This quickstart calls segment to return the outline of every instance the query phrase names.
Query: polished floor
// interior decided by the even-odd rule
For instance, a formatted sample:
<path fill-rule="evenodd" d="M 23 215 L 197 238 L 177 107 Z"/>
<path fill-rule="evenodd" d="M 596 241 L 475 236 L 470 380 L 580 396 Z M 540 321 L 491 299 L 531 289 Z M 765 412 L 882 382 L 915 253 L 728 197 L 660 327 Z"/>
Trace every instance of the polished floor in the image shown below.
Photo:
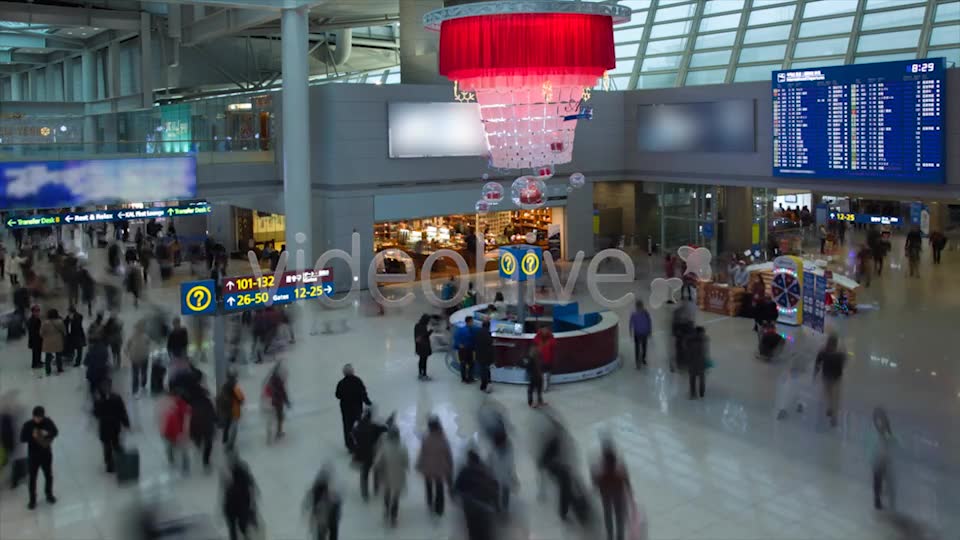
<path fill-rule="evenodd" d="M 774 408 L 782 366 L 757 362 L 750 321 L 698 313 L 707 329 L 716 366 L 709 375 L 706 400 L 688 401 L 685 377 L 667 371 L 669 311 L 657 310 L 650 367 L 637 371 L 632 364 L 632 344 L 622 323 L 621 356 L 626 366 L 603 379 L 553 387 L 547 395 L 548 405 L 562 417 L 579 444 L 579 462 L 584 472 L 595 457 L 600 435 L 611 434 L 625 456 L 637 500 L 648 514 L 650 539 L 765 540 L 958 538 L 960 512 L 960 368 L 953 338 L 960 299 L 960 252 L 947 252 L 940 267 L 924 259 L 921 279 L 907 279 L 898 257 L 860 298 L 869 308 L 847 320 L 831 320 L 849 354 L 839 427 L 830 428 L 816 385 L 801 389 L 806 411 L 777 421 Z M 412 322 L 427 308 L 421 303 L 380 316 L 370 315 L 365 302 L 350 309 L 319 312 L 318 319 L 348 322 L 345 333 L 309 335 L 309 320 L 299 321 L 296 343 L 280 355 L 288 365 L 293 405 L 285 439 L 268 447 L 257 397 L 267 366 L 252 366 L 242 371 L 241 384 L 249 397 L 238 445 L 258 481 L 267 538 L 281 540 L 309 537 L 300 503 L 311 479 L 323 463 L 332 465 L 345 501 L 341 539 L 465 539 L 455 504 L 441 521 L 427 516 L 422 484 L 412 471 L 396 530 L 383 526 L 381 505 L 361 501 L 356 475 L 343 448 L 339 412 L 333 393 L 343 363 L 353 363 L 382 415 L 395 410 L 405 441 L 414 457 L 428 414 L 439 414 L 459 456 L 477 435 L 476 411 L 484 399 L 495 399 L 508 409 L 514 428 L 520 484 L 514 522 L 507 533 L 517 538 L 550 540 L 584 537 L 557 519 L 553 501 L 537 498 L 537 476 L 531 457 L 536 413 L 526 407 L 524 388 L 498 385 L 489 397 L 463 384 L 442 363 L 442 352 L 431 358 L 432 382 L 417 382 L 412 340 Z M 50 378 L 34 379 L 24 342 L 6 345 L 0 364 L 0 393 L 16 389 L 23 406 L 43 404 L 62 432 L 55 445 L 56 507 L 41 503 L 33 513 L 26 509 L 26 489 L 0 491 L 0 537 L 5 540 L 128 539 L 124 515 L 139 500 L 162 500 L 175 516 L 203 516 L 225 538 L 219 507 L 219 473 L 203 474 L 195 455 L 192 475 L 184 476 L 167 467 L 157 429 L 154 398 L 127 399 L 136 423 L 127 443 L 139 447 L 142 471 L 139 486 L 121 488 L 103 469 L 99 444 L 83 396 L 83 374 L 75 370 Z M 868 436 L 872 409 L 886 407 L 899 443 L 895 456 L 899 512 L 876 512 L 872 506 Z M 171 310 L 178 309 L 174 287 L 151 290 L 151 299 Z M 792 353 L 814 357 L 818 338 L 800 338 L 790 345 Z M 648 296 L 645 279 L 632 285 L 602 285 L 611 296 L 629 289 Z M 123 313 L 128 323 L 139 315 L 127 302 Z M 580 301 L 589 306 L 584 287 L 578 287 Z M 129 374 L 119 375 L 126 394 Z"/>

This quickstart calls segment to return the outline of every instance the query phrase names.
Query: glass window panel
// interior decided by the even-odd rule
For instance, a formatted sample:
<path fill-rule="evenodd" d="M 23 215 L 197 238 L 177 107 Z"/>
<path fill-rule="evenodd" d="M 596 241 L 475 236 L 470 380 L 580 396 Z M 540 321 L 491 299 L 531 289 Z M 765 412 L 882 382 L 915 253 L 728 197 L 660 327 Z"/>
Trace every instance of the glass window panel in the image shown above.
<path fill-rule="evenodd" d="M 697 38 L 695 44 L 695 49 L 701 49 L 719 47 L 731 46 L 734 44 L 736 36 L 736 32 L 724 32 L 724 33 L 700 35 Z"/>
<path fill-rule="evenodd" d="M 731 11 L 737 11 L 742 9 L 745 0 L 709 0 L 704 7 L 704 15 L 709 15 Z"/>
<path fill-rule="evenodd" d="M 632 57 L 636 57 L 637 55 L 639 44 L 637 43 L 631 43 L 633 44 L 619 45 L 615 45 L 615 57 L 618 58 Z"/>
<path fill-rule="evenodd" d="M 609 85 L 608 90 L 612 91 L 617 90 L 625 90 L 629 89 L 629 83 L 630 75 L 625 75 L 623 76 L 609 77 Z M 598 88 L 603 89 L 603 85 L 602 81 L 598 86 Z"/>
<path fill-rule="evenodd" d="M 667 21 L 688 18 L 693 16 L 696 8 L 695 4 L 688 4 L 679 6 L 658 9 L 655 14 L 655 22 Z"/>
<path fill-rule="evenodd" d="M 921 30 L 919 29 L 867 35 L 860 36 L 857 49 L 858 52 L 882 51 L 890 49 L 913 48 L 917 48 Z"/>
<path fill-rule="evenodd" d="M 642 38 L 643 30 L 643 26 L 636 26 L 638 27 L 620 28 L 615 29 L 614 34 L 614 41 L 617 43 L 622 43 L 636 41 L 640 41 Z"/>
<path fill-rule="evenodd" d="M 809 2 L 805 4 L 803 15 L 804 19 L 829 15 L 853 12 L 857 8 L 858 0 L 818 0 L 820 1 Z"/>
<path fill-rule="evenodd" d="M 834 55 L 845 54 L 849 43 L 849 36 L 842 38 L 838 38 L 814 41 L 798 42 L 796 46 L 794 56 L 800 58 L 818 56 L 830 56 Z"/>
<path fill-rule="evenodd" d="M 943 3 L 938 5 L 936 9 L 935 18 L 935 22 L 941 22 L 955 20 L 960 20 L 960 2 L 952 2 L 948 3 Z"/>
<path fill-rule="evenodd" d="M 770 80 L 772 71 L 781 69 L 781 64 L 770 64 L 758 66 L 739 67 L 735 74 L 734 81 L 738 82 L 764 80 Z"/>
<path fill-rule="evenodd" d="M 644 59 L 641 71 L 649 71 L 673 69 L 678 69 L 681 59 L 681 55 L 670 55 L 672 56 L 652 57 L 647 57 Z"/>
<path fill-rule="evenodd" d="M 389 73 L 383 84 L 401 84 L 401 73 Z"/>
<path fill-rule="evenodd" d="M 676 81 L 677 73 L 673 72 L 674 73 L 654 74 L 642 74 L 639 76 L 636 88 L 640 89 L 647 88 L 654 88 L 673 87 Z"/>
<path fill-rule="evenodd" d="M 724 82 L 727 69 L 723 67 L 722 69 L 718 69 L 699 71 L 692 71 L 687 74 L 685 85 L 689 85 L 720 84 Z"/>
<path fill-rule="evenodd" d="M 908 53 L 901 53 L 885 54 L 869 56 L 865 56 L 861 55 L 856 57 L 856 63 L 860 64 L 865 63 L 873 63 L 904 60 L 916 59 L 916 53 L 912 52 Z"/>
<path fill-rule="evenodd" d="M 752 4 L 753 9 L 779 4 L 784 4 L 794 2 L 795 4 L 795 0 L 754 0 Z"/>
<path fill-rule="evenodd" d="M 906 0 L 867 0 L 866 10 L 870 10 L 888 7 L 901 6 L 908 4 L 912 4 L 923 3 L 922 0 L 912 0 L 914 1 Z"/>
<path fill-rule="evenodd" d="M 612 70 L 608 71 L 609 75 L 613 76 L 614 75 L 632 74 L 634 66 L 636 60 L 633 58 L 625 59 L 617 60 L 616 67 Z"/>
<path fill-rule="evenodd" d="M 744 36 L 744 43 L 749 44 L 773 41 L 785 41 L 788 39 L 791 25 L 788 24 L 747 30 Z"/>
<path fill-rule="evenodd" d="M 652 0 L 620 0 L 617 4 L 628 7 L 634 11 L 644 10 L 650 7 Z"/>
<path fill-rule="evenodd" d="M 662 54 L 667 53 L 679 53 L 683 52 L 686 46 L 687 38 L 674 38 L 670 39 L 653 41 L 648 42 L 646 51 L 646 55 Z"/>
<path fill-rule="evenodd" d="M 772 45 L 757 47 L 746 48 L 742 49 L 738 63 L 743 63 L 774 60 L 780 60 L 784 57 L 786 50 L 786 44 L 780 44 L 778 45 Z"/>
<path fill-rule="evenodd" d="M 683 2 L 688 1 L 690 0 L 659 0 L 658 5 L 662 7 L 663 6 L 680 3 Z"/>
<path fill-rule="evenodd" d="M 925 7 L 917 7 L 908 9 L 875 13 L 868 13 L 863 16 L 862 31 L 870 30 L 922 24 L 925 12 Z"/>
<path fill-rule="evenodd" d="M 785 6 L 772 8 L 762 10 L 752 11 L 749 20 L 749 26 L 774 23 L 779 22 L 791 21 L 796 9 L 796 5 Z"/>
<path fill-rule="evenodd" d="M 658 24 L 652 27 L 650 37 L 652 39 L 682 35 L 686 34 L 689 32 L 691 25 L 691 21 L 681 21 L 683 22 L 678 22 L 662 24 Z"/>
<path fill-rule="evenodd" d="M 698 53 L 693 55 L 691 59 L 690 67 L 693 68 L 711 66 L 726 65 L 729 63 L 732 52 L 731 50 L 727 50 L 723 51 L 717 51 Z"/>
<path fill-rule="evenodd" d="M 825 35 L 849 33 L 851 31 L 854 17 L 851 16 L 838 18 L 807 22 L 802 22 L 799 34 L 800 38 Z"/>
<path fill-rule="evenodd" d="M 832 59 L 824 59 L 804 61 L 792 62 L 790 69 L 800 69 L 824 67 L 844 65 L 844 57 L 839 57 Z"/>
<path fill-rule="evenodd" d="M 726 15 L 711 17 L 706 17 L 701 19 L 699 31 L 704 32 L 736 28 L 739 24 L 741 13 L 738 12 Z"/>
<path fill-rule="evenodd" d="M 960 43 L 960 25 L 954 25 L 950 26 L 933 27 L 930 39 L 930 45 L 952 45 Z"/>
<path fill-rule="evenodd" d="M 955 67 L 960 66 L 960 48 L 951 48 L 949 49 L 929 50 L 927 56 L 930 57 L 946 57 L 947 67 Z"/>

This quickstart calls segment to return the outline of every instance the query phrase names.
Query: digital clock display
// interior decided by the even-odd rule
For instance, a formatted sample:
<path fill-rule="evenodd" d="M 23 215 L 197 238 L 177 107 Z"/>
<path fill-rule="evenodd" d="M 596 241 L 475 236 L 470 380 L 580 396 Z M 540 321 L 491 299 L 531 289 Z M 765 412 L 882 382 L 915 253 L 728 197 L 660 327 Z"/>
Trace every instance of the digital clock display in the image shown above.
<path fill-rule="evenodd" d="M 909 73 L 931 73 L 935 71 L 936 62 L 923 62 L 921 63 L 913 63 L 906 66 L 906 71 Z"/>

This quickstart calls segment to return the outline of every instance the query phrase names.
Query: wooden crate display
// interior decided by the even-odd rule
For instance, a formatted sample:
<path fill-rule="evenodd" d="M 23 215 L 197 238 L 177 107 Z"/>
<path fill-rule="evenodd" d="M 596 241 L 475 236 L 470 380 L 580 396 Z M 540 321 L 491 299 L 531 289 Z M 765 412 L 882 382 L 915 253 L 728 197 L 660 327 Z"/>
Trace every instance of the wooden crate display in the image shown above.
<path fill-rule="evenodd" d="M 746 290 L 742 288 L 719 285 L 711 281 L 700 281 L 698 284 L 698 307 L 703 311 L 721 314 L 731 316 L 737 316 L 742 305 L 743 299 L 746 294 Z"/>

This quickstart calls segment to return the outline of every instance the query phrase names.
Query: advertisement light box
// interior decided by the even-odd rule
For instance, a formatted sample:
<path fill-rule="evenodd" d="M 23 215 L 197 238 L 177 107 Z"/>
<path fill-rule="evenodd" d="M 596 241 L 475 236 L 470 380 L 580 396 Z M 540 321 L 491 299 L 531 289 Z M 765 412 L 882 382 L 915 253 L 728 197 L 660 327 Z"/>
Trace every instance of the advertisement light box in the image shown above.
<path fill-rule="evenodd" d="M 389 158 L 464 157 L 485 156 L 489 153 L 480 113 L 480 109 L 477 103 L 406 102 L 388 103 L 388 124 Z"/>

